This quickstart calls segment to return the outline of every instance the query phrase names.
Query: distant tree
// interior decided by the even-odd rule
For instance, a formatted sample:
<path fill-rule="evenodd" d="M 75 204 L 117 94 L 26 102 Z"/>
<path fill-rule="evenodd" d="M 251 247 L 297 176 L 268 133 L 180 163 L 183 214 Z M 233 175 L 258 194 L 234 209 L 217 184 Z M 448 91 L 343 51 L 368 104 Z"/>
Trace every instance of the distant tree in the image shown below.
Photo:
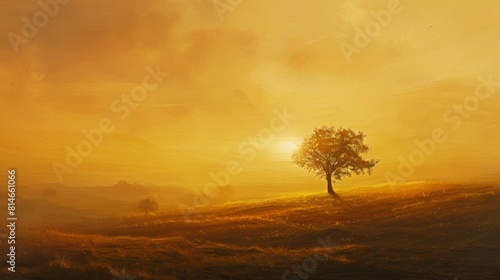
<path fill-rule="evenodd" d="M 142 211 L 144 211 L 144 215 L 147 216 L 148 212 L 158 210 L 159 207 L 157 202 L 153 199 L 144 199 L 140 201 L 139 202 L 137 207 Z"/>
<path fill-rule="evenodd" d="M 319 128 L 315 128 L 311 135 L 306 136 L 302 144 L 292 157 L 293 162 L 319 177 L 325 177 L 327 181 L 327 190 L 330 195 L 338 197 L 333 188 L 331 179 L 340 181 L 345 177 L 354 174 L 358 175 L 367 172 L 371 174 L 372 168 L 379 162 L 375 160 L 365 160 L 361 155 L 370 149 L 364 142 L 365 135 L 361 132 L 355 132 L 350 129 L 346 129 L 323 126 Z"/>

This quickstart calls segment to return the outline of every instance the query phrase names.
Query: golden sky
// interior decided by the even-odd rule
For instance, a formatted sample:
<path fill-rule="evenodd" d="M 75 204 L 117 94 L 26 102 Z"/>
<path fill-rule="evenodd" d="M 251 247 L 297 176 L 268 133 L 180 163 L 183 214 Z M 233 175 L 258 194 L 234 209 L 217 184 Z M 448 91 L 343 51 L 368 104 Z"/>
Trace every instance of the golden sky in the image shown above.
<path fill-rule="evenodd" d="M 45 23 L 21 39 L 26 21 L 44 21 L 38 1 L 3 1 L 0 13 L 0 33 L 5 35 L 0 45 L 1 170 L 17 168 L 20 183 L 58 182 L 53 163 L 66 164 L 67 148 L 75 149 L 85 137 L 81 130 L 97 129 L 103 120 L 110 120 L 114 129 L 75 167 L 61 176 L 64 185 L 112 184 L 120 180 L 191 188 L 211 181 L 210 173 L 224 171 L 228 162 L 241 165 L 241 173 L 231 176 L 230 185 L 265 191 L 270 188 L 323 191 L 324 182 L 289 162 L 292 146 L 318 125 L 336 125 L 364 131 L 372 151 L 366 156 L 380 160 L 372 175 L 348 178 L 343 185 L 385 183 L 388 172 L 398 175 L 401 157 L 408 159 L 418 148 L 416 142 L 432 137 L 434 130 L 440 129 L 446 139 L 417 166 L 407 180 L 456 179 L 495 179 L 500 173 L 500 85 L 494 81 L 500 81 L 500 1 L 314 1 L 224 0 L 160 1 L 60 0 Z M 124 116 L 112 104 L 118 105 L 157 68 L 169 74 Z M 272 132 L 272 139 L 259 148 L 245 144 L 249 137 L 268 137 L 278 112 L 295 116 L 285 121 L 285 129 Z"/>

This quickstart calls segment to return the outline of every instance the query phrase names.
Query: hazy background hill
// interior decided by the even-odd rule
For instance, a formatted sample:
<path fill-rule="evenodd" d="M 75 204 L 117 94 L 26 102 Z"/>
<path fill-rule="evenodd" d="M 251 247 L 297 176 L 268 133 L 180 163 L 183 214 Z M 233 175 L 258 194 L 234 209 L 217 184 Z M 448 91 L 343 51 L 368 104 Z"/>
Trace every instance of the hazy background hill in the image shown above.
<path fill-rule="evenodd" d="M 120 216 L 141 215 L 143 211 L 137 210 L 137 204 L 141 199 L 148 198 L 156 200 L 160 206 L 157 212 L 162 213 L 178 209 L 180 203 L 192 206 L 194 193 L 195 192 L 173 186 L 157 186 L 150 184 L 142 184 L 120 181 L 116 184 L 109 186 L 65 186 L 61 184 L 18 185 L 17 190 L 18 215 L 23 216 L 23 220 L 31 224 L 48 225 L 62 223 L 87 218 L 104 218 Z M 219 189 L 220 193 L 217 199 L 211 199 L 210 204 L 215 205 L 239 199 L 243 199 L 243 195 L 237 196 L 233 186 L 224 186 Z M 4 189 L 0 194 L 6 198 L 6 193 Z"/>

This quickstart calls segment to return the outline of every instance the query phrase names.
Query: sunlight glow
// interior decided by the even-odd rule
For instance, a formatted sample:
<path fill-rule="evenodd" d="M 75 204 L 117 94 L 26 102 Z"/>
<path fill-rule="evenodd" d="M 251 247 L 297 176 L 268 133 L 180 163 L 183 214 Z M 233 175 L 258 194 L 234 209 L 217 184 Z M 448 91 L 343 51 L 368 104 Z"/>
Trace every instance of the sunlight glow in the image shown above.
<path fill-rule="evenodd" d="M 298 144 L 297 144 L 292 141 L 286 141 L 282 143 L 281 148 L 283 152 L 291 155 L 292 154 L 298 149 Z"/>

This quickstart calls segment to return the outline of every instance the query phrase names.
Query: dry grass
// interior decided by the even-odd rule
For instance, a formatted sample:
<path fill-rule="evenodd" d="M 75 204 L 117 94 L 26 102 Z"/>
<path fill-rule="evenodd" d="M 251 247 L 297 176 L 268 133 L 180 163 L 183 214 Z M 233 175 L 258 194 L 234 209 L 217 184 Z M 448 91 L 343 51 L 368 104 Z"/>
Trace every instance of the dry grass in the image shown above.
<path fill-rule="evenodd" d="M 494 279 L 499 275 L 500 233 L 498 226 L 500 219 L 499 187 L 494 185 L 449 183 L 437 184 L 417 183 L 392 190 L 387 187 L 356 189 L 341 192 L 344 203 L 322 194 L 293 196 L 259 201 L 232 203 L 221 206 L 204 208 L 199 215 L 191 217 L 191 222 L 185 223 L 181 214 L 176 212 L 154 217 L 128 217 L 81 223 L 76 221 L 70 225 L 53 228 L 24 228 L 19 232 L 17 273 L 13 279 L 118 279 L 248 279 L 280 279 L 283 272 L 312 255 L 318 246 L 317 237 L 326 238 L 329 234 L 333 241 L 340 244 L 329 256 L 328 262 L 320 264 L 316 272 L 310 275 L 311 279 Z"/>

